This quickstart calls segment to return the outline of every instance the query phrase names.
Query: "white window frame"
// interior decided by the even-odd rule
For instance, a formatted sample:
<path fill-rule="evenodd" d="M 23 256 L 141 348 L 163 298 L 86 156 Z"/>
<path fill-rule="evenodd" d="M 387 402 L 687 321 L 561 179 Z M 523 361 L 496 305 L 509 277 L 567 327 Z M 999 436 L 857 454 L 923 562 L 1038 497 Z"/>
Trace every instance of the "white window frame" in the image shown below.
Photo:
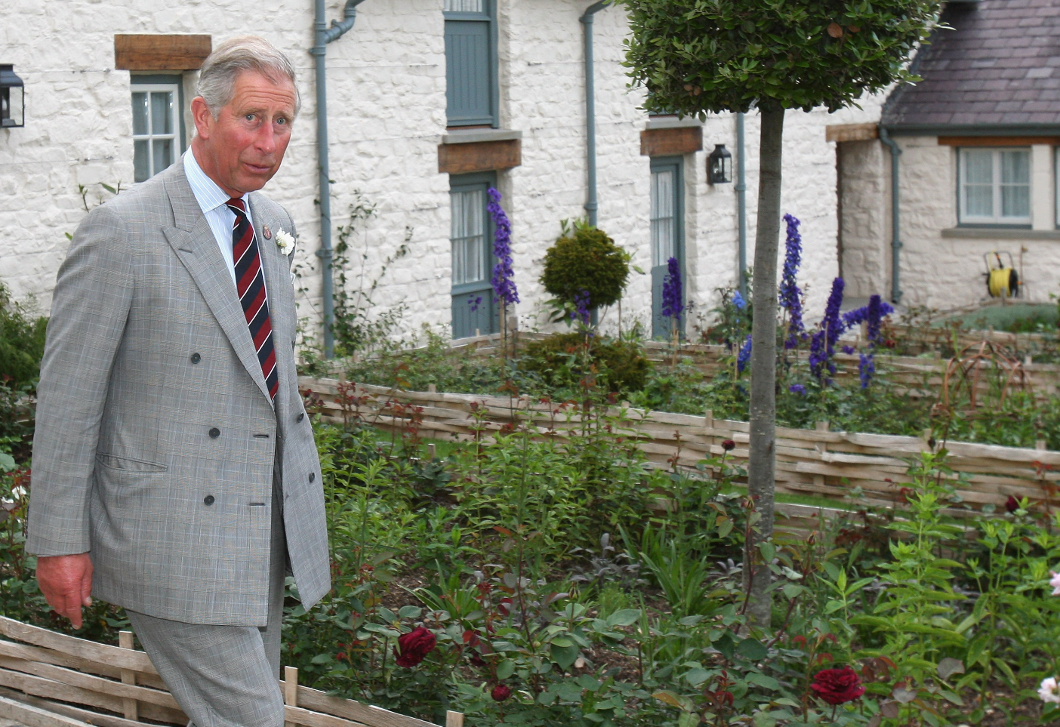
<path fill-rule="evenodd" d="M 170 83 L 138 83 L 134 80 L 130 85 L 130 104 L 134 93 L 147 93 L 149 99 L 152 92 L 168 92 L 172 94 L 173 102 L 171 108 L 172 117 L 170 121 L 171 134 L 157 134 L 151 133 L 151 106 L 149 101 L 148 106 L 147 134 L 132 134 L 135 161 L 135 141 L 148 141 L 148 179 L 154 176 L 178 160 L 182 152 L 181 117 L 181 86 L 177 81 Z M 154 140 L 171 140 L 171 159 L 163 168 L 155 169 L 153 146 Z"/>
<path fill-rule="evenodd" d="M 969 225 L 1017 226 L 1031 226 L 1034 206 L 1033 185 L 1034 174 L 1032 149 L 1028 146 L 996 147 L 958 147 L 958 224 Z M 1002 216 L 1001 189 L 1001 170 L 1000 153 L 1017 151 L 1026 153 L 1028 164 L 1028 214 L 1024 216 Z M 977 216 L 969 215 L 966 208 L 965 177 L 967 166 L 965 159 L 968 152 L 992 152 L 992 207 L 994 214 L 990 216 Z"/>

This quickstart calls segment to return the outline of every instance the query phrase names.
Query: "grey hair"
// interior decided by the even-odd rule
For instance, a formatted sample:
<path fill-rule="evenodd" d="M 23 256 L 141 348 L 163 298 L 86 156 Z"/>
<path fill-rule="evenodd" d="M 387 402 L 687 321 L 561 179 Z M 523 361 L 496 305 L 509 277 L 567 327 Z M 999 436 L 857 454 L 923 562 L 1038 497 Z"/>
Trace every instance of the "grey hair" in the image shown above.
<path fill-rule="evenodd" d="M 300 96 L 297 89 L 295 69 L 289 58 L 263 38 L 255 36 L 240 36 L 221 43 L 205 60 L 201 66 L 197 89 L 214 118 L 232 98 L 236 79 L 243 71 L 254 71 L 264 76 L 276 85 L 286 78 L 294 85 L 296 97 L 295 110 L 296 116 L 300 107 Z"/>

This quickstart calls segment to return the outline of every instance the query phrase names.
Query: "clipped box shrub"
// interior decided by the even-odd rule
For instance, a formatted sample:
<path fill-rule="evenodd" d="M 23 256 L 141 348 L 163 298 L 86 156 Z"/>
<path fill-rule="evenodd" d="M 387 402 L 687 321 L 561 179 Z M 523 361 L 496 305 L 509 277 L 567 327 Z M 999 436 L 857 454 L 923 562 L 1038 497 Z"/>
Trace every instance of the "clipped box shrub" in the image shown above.
<path fill-rule="evenodd" d="M 525 351 L 518 364 L 520 370 L 537 374 L 548 386 L 557 388 L 576 385 L 587 372 L 583 370 L 584 359 L 580 351 L 584 345 L 584 334 L 575 332 L 552 335 L 545 339 L 527 344 Z M 617 394 L 642 390 L 653 367 L 636 343 L 622 340 L 597 338 L 592 344 L 589 361 L 598 375 L 606 381 L 609 390 Z"/>

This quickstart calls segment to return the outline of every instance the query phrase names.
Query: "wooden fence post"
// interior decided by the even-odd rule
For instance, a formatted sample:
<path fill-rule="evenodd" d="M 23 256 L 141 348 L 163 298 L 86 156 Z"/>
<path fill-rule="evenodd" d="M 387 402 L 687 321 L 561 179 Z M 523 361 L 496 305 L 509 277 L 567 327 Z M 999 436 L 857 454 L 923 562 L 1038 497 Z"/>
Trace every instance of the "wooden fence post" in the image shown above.
<path fill-rule="evenodd" d="M 464 714 L 452 711 L 447 711 L 446 716 L 446 727 L 463 727 L 464 721 Z"/>
<path fill-rule="evenodd" d="M 286 666 L 284 672 L 285 679 L 284 690 L 284 702 L 286 706 L 297 707 L 298 703 L 297 693 L 298 687 L 298 670 L 296 667 Z M 295 727 L 297 723 L 285 721 L 285 727 Z"/>
<path fill-rule="evenodd" d="M 813 479 L 814 487 L 818 490 L 817 495 L 823 495 L 825 483 L 823 474 L 813 474 Z M 830 425 L 828 421 L 819 421 L 814 425 L 817 432 L 828 432 Z M 827 442 L 823 441 L 817 441 L 814 446 L 815 450 L 819 453 L 824 454 L 827 450 Z"/>
<path fill-rule="evenodd" d="M 123 698 L 123 712 L 125 720 L 138 721 L 138 709 L 137 700 L 130 698 Z M 123 630 L 119 632 L 119 647 L 125 649 L 134 650 L 134 635 L 132 631 Z M 123 668 L 121 671 L 121 680 L 123 684 L 132 685 L 136 685 L 136 676 L 133 670 Z"/>

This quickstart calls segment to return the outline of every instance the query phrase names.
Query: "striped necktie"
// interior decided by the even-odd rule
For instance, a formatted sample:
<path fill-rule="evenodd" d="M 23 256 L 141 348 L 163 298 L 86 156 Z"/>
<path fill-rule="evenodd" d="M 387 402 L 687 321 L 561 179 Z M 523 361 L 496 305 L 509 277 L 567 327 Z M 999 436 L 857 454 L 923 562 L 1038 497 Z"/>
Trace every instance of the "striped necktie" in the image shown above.
<path fill-rule="evenodd" d="M 225 203 L 235 215 L 233 230 L 233 255 L 237 290 L 270 396 L 274 401 L 278 390 L 278 378 L 271 323 L 259 250 L 250 221 L 246 213 L 244 200 L 235 197 Z"/>

